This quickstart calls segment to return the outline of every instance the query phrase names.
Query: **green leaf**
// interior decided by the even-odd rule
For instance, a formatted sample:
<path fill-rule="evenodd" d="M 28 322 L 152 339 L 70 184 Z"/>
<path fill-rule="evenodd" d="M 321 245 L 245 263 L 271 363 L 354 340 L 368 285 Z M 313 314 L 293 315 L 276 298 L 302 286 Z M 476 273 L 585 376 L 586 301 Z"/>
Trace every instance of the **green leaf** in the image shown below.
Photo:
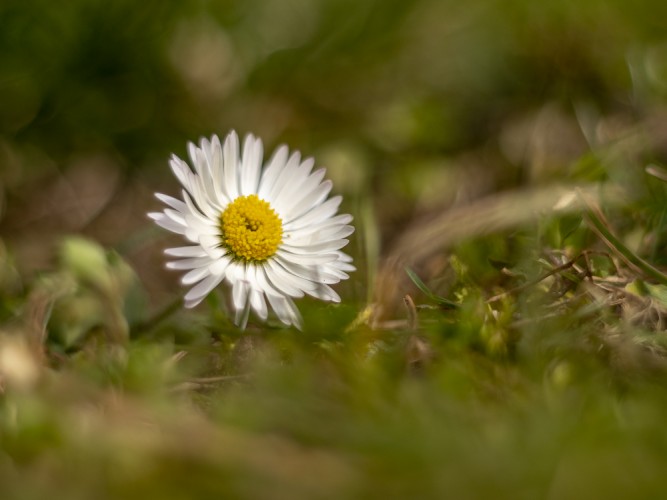
<path fill-rule="evenodd" d="M 560 241 L 562 245 L 567 239 L 570 236 L 580 227 L 582 220 L 582 216 L 578 214 L 576 215 L 567 215 L 561 218 L 558 225 Z"/>
<path fill-rule="evenodd" d="M 458 308 L 458 304 L 450 300 L 443 297 L 437 295 L 432 292 L 415 272 L 409 268 L 406 267 L 405 270 L 408 276 L 418 289 L 424 293 L 429 299 L 438 304 L 444 307 L 452 309 Z"/>

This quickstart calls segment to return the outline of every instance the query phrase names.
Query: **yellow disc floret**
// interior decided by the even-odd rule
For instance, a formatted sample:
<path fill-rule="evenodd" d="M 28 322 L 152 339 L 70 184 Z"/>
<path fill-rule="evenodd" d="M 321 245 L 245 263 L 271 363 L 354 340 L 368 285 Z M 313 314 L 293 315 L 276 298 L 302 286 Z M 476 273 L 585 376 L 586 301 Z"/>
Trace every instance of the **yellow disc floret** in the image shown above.
<path fill-rule="evenodd" d="M 282 241 L 282 222 L 280 218 L 267 202 L 253 194 L 237 198 L 227 206 L 220 216 L 220 227 L 222 234 L 223 244 L 233 253 L 236 258 L 248 261 L 263 261 L 274 255 Z"/>

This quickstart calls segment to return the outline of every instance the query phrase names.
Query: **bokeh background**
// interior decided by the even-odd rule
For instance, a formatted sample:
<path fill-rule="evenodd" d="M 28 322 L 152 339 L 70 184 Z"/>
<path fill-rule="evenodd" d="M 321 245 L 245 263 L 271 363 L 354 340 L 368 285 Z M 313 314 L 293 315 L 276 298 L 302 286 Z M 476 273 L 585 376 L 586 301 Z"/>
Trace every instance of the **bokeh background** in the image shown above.
<path fill-rule="evenodd" d="M 0 5 L 0 299 L 0 490 L 2 498 L 41 498 L 58 490 L 64 498 L 190 498 L 209 495 L 252 498 L 503 497 L 512 498 L 660 495 L 667 446 L 664 432 L 667 289 L 634 281 L 645 275 L 603 254 L 596 277 L 613 277 L 601 297 L 583 285 L 585 270 L 563 267 L 570 274 L 547 290 L 489 304 L 486 300 L 588 251 L 639 255 L 661 270 L 667 265 L 667 190 L 667 2 L 660 0 L 399 0 L 183 0 L 179 1 L 1 0 Z M 166 162 L 172 153 L 185 158 L 187 142 L 233 129 L 262 137 L 267 155 L 281 142 L 324 165 L 357 228 L 348 248 L 360 270 L 338 288 L 344 300 L 338 309 L 305 302 L 306 330 L 303 334 L 253 326 L 245 338 L 226 321 L 220 297 L 187 314 L 174 307 L 183 291 L 175 274 L 165 271 L 162 249 L 178 241 L 152 224 L 145 213 L 160 208 L 153 192 L 179 192 Z M 563 218 L 549 218 L 562 187 L 600 187 L 595 203 L 625 246 L 604 243 L 575 210 Z M 567 304 L 554 300 L 555 285 L 574 296 Z M 525 217 L 540 208 L 546 217 L 536 224 Z M 402 273 L 407 260 L 416 275 Z"/>
<path fill-rule="evenodd" d="M 59 235 L 80 232 L 124 252 L 137 267 L 154 294 L 163 289 L 160 256 L 146 242 L 156 240 L 143 213 L 156 207 L 152 191 L 177 192 L 166 163 L 171 152 L 185 157 L 185 142 L 235 129 L 241 134 L 252 132 L 264 139 L 267 152 L 283 141 L 327 166 L 338 192 L 347 196 L 346 210 L 371 210 L 382 250 L 418 215 L 500 190 L 572 177 L 572 164 L 594 145 L 615 140 L 639 126 L 644 128 L 646 162 L 665 157 L 665 93 L 667 89 L 666 6 L 656 1 L 527 2 L 415 0 L 408 1 L 282 0 L 148 2 L 115 1 L 110 4 L 78 0 L 56 7 L 47 2 L 5 0 L 0 7 L 0 185 L 2 238 L 13 250 L 22 274 L 46 268 Z"/>

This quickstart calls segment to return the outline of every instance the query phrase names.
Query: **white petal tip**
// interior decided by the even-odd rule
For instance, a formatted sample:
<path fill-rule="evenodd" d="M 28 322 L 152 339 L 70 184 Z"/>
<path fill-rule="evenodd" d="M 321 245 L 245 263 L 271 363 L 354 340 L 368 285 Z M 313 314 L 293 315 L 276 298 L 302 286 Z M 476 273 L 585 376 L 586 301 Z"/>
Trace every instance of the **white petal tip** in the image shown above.
<path fill-rule="evenodd" d="M 189 297 L 186 294 L 184 301 L 185 307 L 188 308 L 192 308 L 198 305 L 204 299 L 206 295 L 198 297 L 197 296 Z"/>

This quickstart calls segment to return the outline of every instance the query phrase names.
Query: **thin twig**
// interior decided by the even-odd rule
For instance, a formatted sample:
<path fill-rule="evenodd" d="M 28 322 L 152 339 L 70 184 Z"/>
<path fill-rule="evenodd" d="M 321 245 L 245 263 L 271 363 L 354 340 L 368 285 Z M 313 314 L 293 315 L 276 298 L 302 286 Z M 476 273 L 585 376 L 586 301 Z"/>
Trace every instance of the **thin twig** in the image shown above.
<path fill-rule="evenodd" d="M 533 286 L 539 283 L 545 279 L 573 266 L 582 255 L 578 255 L 577 257 L 565 263 L 554 268 L 545 274 L 533 280 L 527 282 L 519 286 L 496 295 L 486 300 L 486 303 L 492 303 L 506 296 L 516 293 Z"/>
<path fill-rule="evenodd" d="M 408 293 L 404 297 L 404 302 L 406 306 L 408 313 L 408 321 L 409 329 L 414 332 L 418 330 L 418 320 L 416 307 L 414 302 L 412 298 Z"/>
<path fill-rule="evenodd" d="M 231 375 L 207 377 L 194 378 L 178 384 L 170 389 L 175 392 L 194 390 L 221 382 L 245 379 L 251 376 L 251 374 L 239 374 L 237 375 Z"/>

